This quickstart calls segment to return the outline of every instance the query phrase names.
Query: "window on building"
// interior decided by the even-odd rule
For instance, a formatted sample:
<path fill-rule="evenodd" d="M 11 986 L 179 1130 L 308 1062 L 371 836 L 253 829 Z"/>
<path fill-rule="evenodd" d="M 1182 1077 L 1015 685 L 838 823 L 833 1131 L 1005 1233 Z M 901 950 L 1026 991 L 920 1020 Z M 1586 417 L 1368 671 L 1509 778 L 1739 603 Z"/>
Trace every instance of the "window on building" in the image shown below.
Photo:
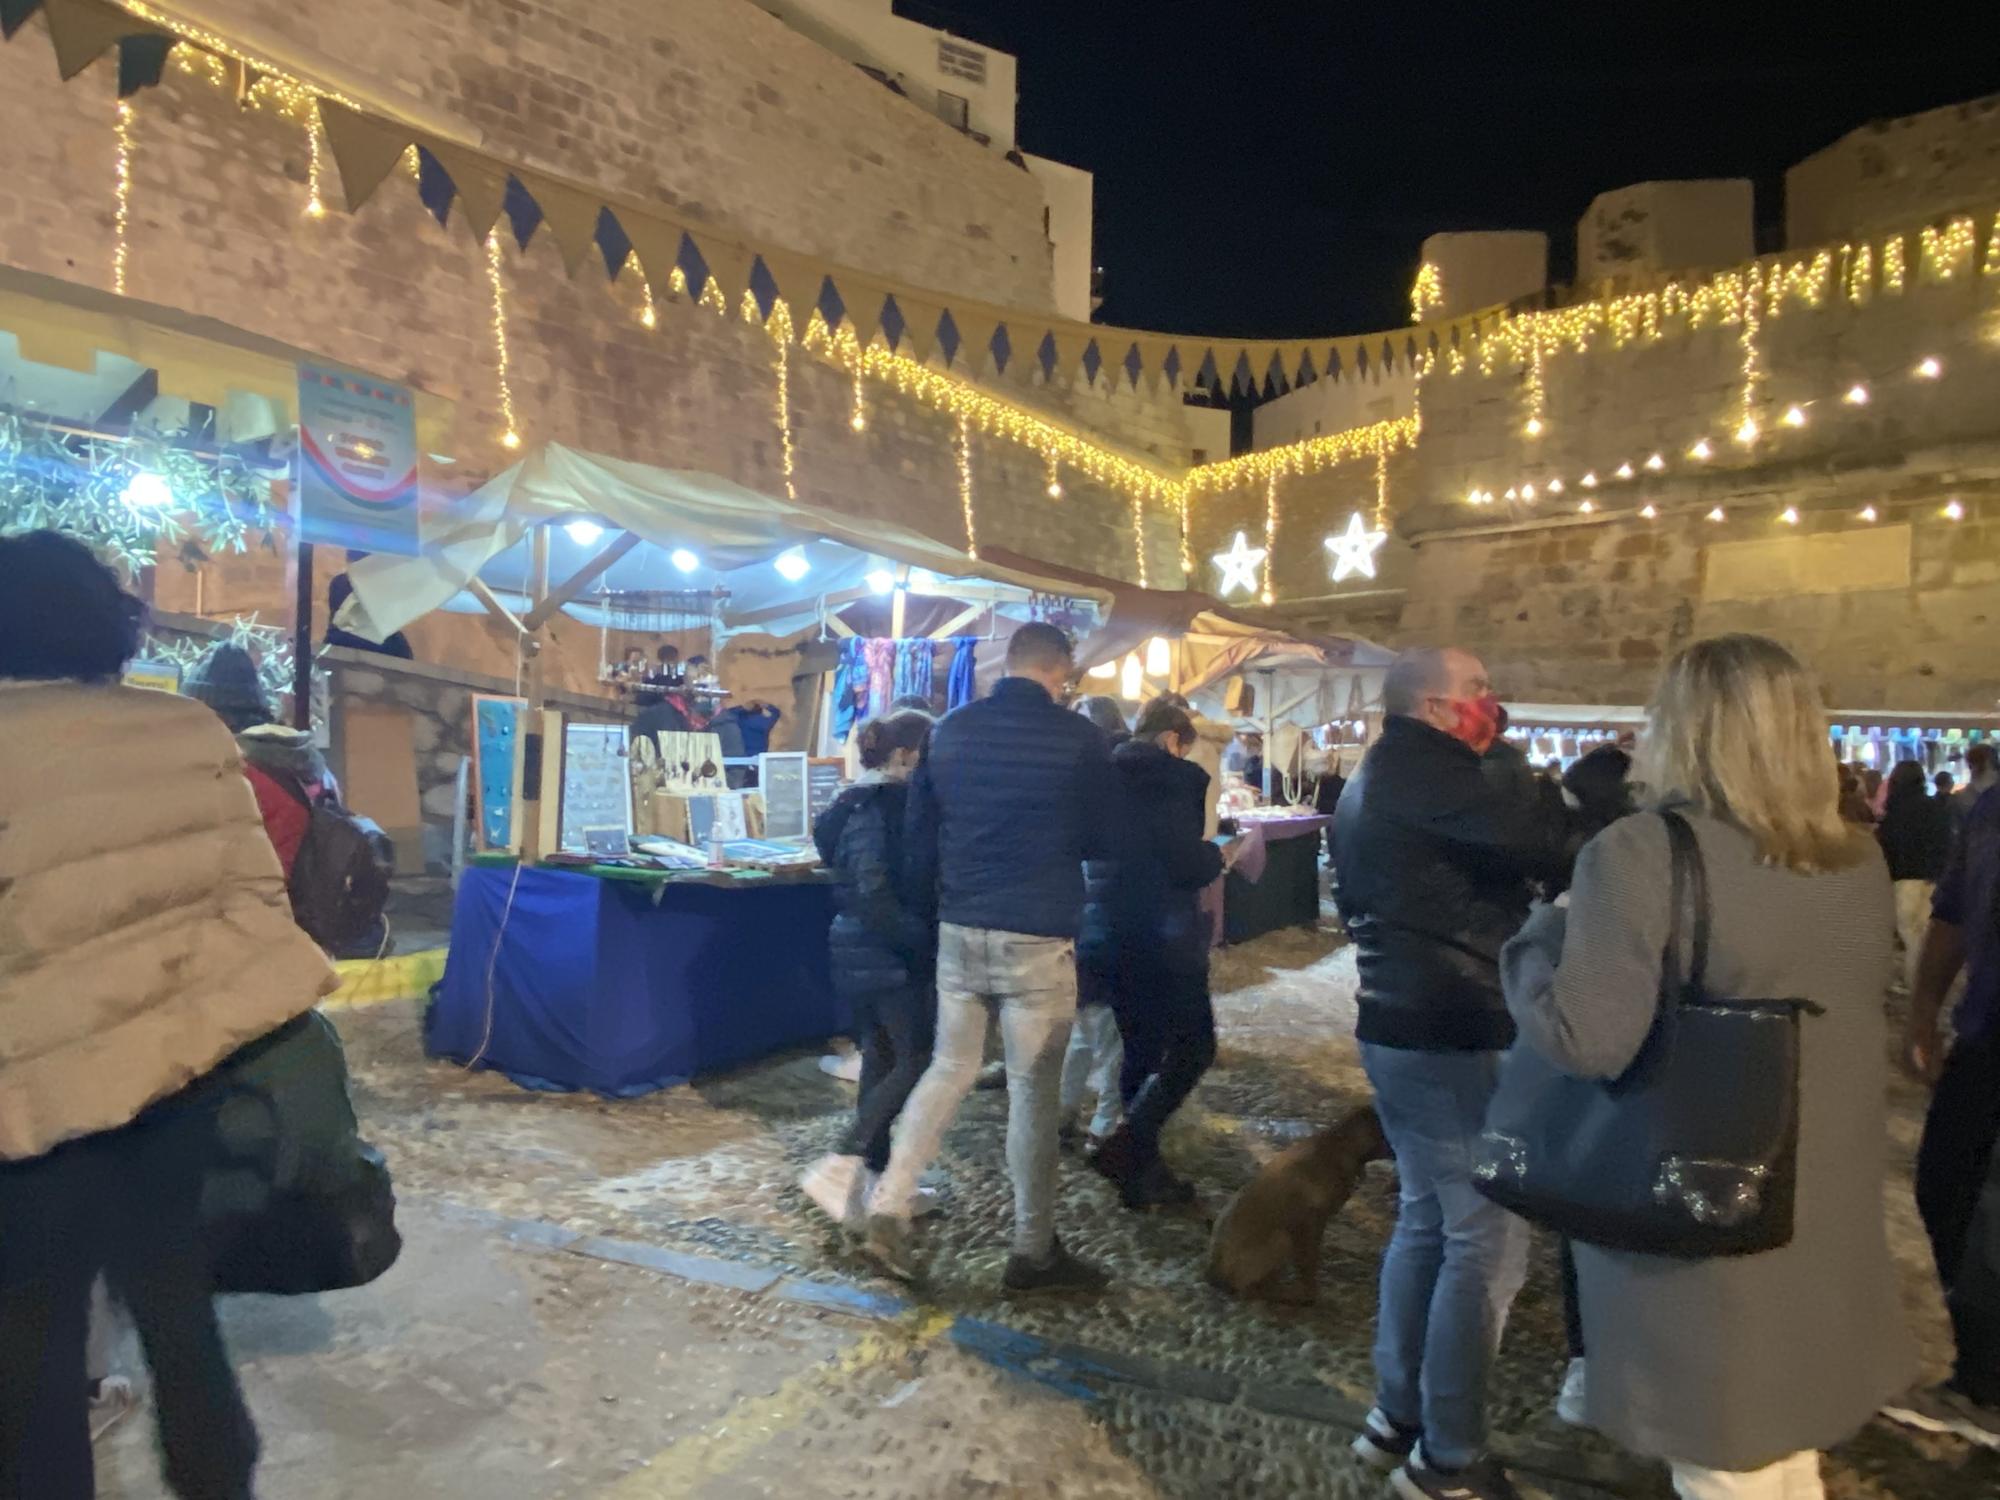
<path fill-rule="evenodd" d="M 937 60 L 940 74 L 983 85 L 987 80 L 987 55 L 985 51 L 949 38 L 939 38 Z"/>
<path fill-rule="evenodd" d="M 961 131 L 969 130 L 969 101 L 964 97 L 947 92 L 939 91 L 937 113 L 949 124 Z"/>
<path fill-rule="evenodd" d="M 1195 465 L 1205 464 L 1208 460 L 1208 449 L 1197 447 L 1191 449 L 1191 462 Z"/>

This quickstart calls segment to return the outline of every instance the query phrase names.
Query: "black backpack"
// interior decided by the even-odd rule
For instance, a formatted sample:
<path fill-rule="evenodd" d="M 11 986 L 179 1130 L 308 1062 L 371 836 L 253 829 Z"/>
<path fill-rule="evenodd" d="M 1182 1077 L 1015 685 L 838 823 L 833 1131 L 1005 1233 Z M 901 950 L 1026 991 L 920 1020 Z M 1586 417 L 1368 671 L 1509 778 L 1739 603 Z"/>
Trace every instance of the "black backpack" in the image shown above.
<path fill-rule="evenodd" d="M 278 775 L 276 779 L 308 810 L 308 825 L 287 883 L 296 923 L 323 948 L 336 952 L 351 946 L 375 931 L 386 907 L 393 867 L 393 844 L 375 822 L 347 811 L 332 793 L 324 790 L 314 798 L 291 776 Z"/>

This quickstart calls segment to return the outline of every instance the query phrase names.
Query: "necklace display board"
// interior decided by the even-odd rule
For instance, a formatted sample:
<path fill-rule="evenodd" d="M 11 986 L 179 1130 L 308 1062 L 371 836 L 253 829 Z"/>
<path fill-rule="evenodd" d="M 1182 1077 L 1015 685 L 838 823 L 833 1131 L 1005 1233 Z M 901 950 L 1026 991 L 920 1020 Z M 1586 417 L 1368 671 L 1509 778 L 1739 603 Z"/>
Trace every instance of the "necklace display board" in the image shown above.
<path fill-rule="evenodd" d="M 569 853 L 622 853 L 633 831 L 633 784 L 629 764 L 627 727 L 622 724 L 564 723 L 562 737 L 563 754 L 558 848 Z"/>

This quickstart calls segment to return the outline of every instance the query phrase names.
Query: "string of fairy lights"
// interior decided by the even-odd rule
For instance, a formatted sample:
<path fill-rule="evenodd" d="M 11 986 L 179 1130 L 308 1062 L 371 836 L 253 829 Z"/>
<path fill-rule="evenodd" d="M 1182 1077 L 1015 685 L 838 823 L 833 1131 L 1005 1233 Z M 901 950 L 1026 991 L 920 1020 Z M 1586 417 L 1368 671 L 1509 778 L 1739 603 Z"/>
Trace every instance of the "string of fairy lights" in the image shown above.
<path fill-rule="evenodd" d="M 1614 463 L 1586 465 L 1573 479 L 1536 464 L 1499 491 L 1476 481 L 1465 493 L 1464 502 L 1477 508 L 1507 504 L 1512 515 L 1523 518 L 1540 508 L 1544 513 L 1566 507 L 1583 517 L 1627 514 L 1643 521 L 1656 521 L 1670 509 L 1705 509 L 1705 519 L 1718 523 L 1730 519 L 1727 505 L 1706 501 L 1663 508 L 1653 487 L 1676 477 L 1698 477 L 1726 451 L 1714 435 L 1704 432 L 1682 447 L 1653 449 L 1641 458 L 1621 454 Z M 1746 448 L 1760 441 L 1779 441 L 1816 423 L 1876 406 L 1886 393 L 1911 392 L 1932 387 L 1947 378 L 1945 362 L 1935 355 L 1924 355 L 1889 379 L 1854 379 L 1831 394 L 1788 402 L 1770 434 L 1757 429 L 1753 419 L 1742 419 L 1732 436 L 1736 444 Z M 1948 495 L 1941 501 L 1903 502 L 1899 508 L 1916 511 L 1931 510 L 1944 521 L 1959 522 L 1968 513 L 1961 499 Z M 1870 502 L 1855 510 L 1854 517 L 1864 523 L 1878 522 L 1889 502 Z M 1774 511 L 1777 523 L 1796 526 L 1803 519 L 1797 505 L 1788 503 Z M 1641 503 L 1620 505 L 1614 497 L 1624 486 L 1632 486 Z"/>
<path fill-rule="evenodd" d="M 1236 491 L 1263 491 L 1262 553 L 1238 534 L 1224 567 L 1226 594 L 1240 576 L 1265 604 L 1275 602 L 1274 566 L 1282 524 L 1281 483 L 1362 459 L 1374 463 L 1372 527 L 1356 512 L 1344 537 L 1328 537 L 1336 574 L 1374 571 L 1370 557 L 1389 531 L 1391 455 L 1420 441 L 1422 384 L 1438 375 L 1458 377 L 1474 364 L 1484 378 L 1519 372 L 1522 437 L 1533 446 L 1553 432 L 1548 385 L 1567 359 L 1606 344 L 1616 350 L 1710 327 L 1734 328 L 1740 369 L 1726 424 L 1729 439 L 1744 450 L 1805 423 L 1816 401 L 1792 401 L 1773 419 L 1767 397 L 1774 380 L 1762 345 L 1769 323 L 1794 311 L 1904 296 L 1915 283 L 1943 285 L 1968 276 L 2000 277 L 2000 213 L 1984 234 L 1973 216 L 1800 255 L 1768 257 L 1708 276 L 1475 323 L 1475 337 L 1422 350 L 1413 361 L 1416 406 L 1410 415 L 1179 470 L 1120 451 L 964 377 L 893 348 L 879 332 L 864 341 L 847 320 L 832 327 L 815 307 L 800 334 L 785 297 L 772 298 L 768 313 L 750 291 L 740 305 L 745 320 L 761 324 L 772 343 L 773 403 L 785 492 L 797 498 L 799 461 L 791 399 L 791 349 L 798 346 L 843 371 L 853 390 L 848 425 L 857 436 L 869 428 L 872 386 L 950 416 L 967 550 L 977 556 L 973 432 L 1032 450 L 1043 462 L 1046 499 L 1063 500 L 1065 469 L 1128 499 L 1138 580 L 1146 583 L 1148 508 L 1166 511 L 1177 525 L 1181 572 L 1195 575 L 1191 536 L 1196 502 Z M 326 216 L 325 153 L 320 100 L 364 108 L 335 90 L 309 83 L 211 32 L 158 11 L 141 0 L 119 0 L 124 9 L 187 42 L 169 54 L 178 73 L 234 93 L 239 106 L 280 116 L 305 131 L 307 218 Z M 500 445 L 514 452 L 525 440 L 513 388 L 504 246 L 497 229 L 485 238 Z M 130 98 L 117 103 L 112 288 L 125 292 L 131 258 L 136 107 Z M 1566 478 L 1530 461 L 1502 493 L 1476 483 L 1464 497 L 1475 507 L 1507 502 L 1520 509 L 1569 494 Z M 1590 517 L 1606 507 L 1608 486 L 1667 471 L 1665 451 L 1575 476 L 1574 512 Z M 1445 305 L 1441 272 L 1425 261 L 1410 287 L 1412 321 L 1421 324 Z M 632 265 L 639 283 L 638 323 L 650 332 L 660 326 L 655 288 L 630 254 L 613 281 Z M 692 304 L 722 315 L 729 307 L 719 280 L 710 274 Z M 1718 445 L 1705 433 L 1681 450 L 1694 465 L 1714 459 Z M 666 300 L 688 300 L 688 279 L 677 265 L 667 276 Z M 1855 381 L 1837 399 L 1854 407 L 1871 400 L 1867 383 Z M 1910 374 L 1916 380 L 1938 380 L 1942 363 L 1927 357 Z M 1947 521 L 1962 518 L 1964 506 L 1954 497 L 1938 510 Z M 1657 520 L 1660 504 L 1650 497 L 1632 515 Z M 413 147 L 403 159 L 412 178 L 419 174 Z M 1778 520 L 1796 525 L 1797 508 L 1787 506 Z M 1881 510 L 1868 505 L 1859 516 L 1873 522 Z"/>

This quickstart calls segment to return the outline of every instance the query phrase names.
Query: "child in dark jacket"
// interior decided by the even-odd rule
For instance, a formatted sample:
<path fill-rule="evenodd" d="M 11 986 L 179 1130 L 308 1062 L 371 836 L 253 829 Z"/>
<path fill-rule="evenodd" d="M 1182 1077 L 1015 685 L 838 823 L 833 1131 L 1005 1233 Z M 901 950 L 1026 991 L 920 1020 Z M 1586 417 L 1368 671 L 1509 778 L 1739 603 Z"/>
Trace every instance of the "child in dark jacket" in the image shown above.
<path fill-rule="evenodd" d="M 1210 929 L 1199 909 L 1199 893 L 1224 871 L 1222 850 L 1202 837 L 1209 789 L 1207 773 L 1186 759 L 1197 737 L 1190 715 L 1170 702 L 1156 701 L 1144 710 L 1131 740 L 1113 753 L 1120 793 L 1117 857 L 1093 879 L 1084 940 L 1090 962 L 1115 975 L 1113 1004 L 1126 1047 L 1121 1083 L 1127 1117 L 1092 1156 L 1096 1169 L 1116 1183 L 1127 1207 L 1142 1208 L 1190 1202 L 1195 1191 L 1169 1169 L 1159 1153 L 1160 1133 L 1215 1058 L 1216 1042 L 1208 979 Z"/>
<path fill-rule="evenodd" d="M 818 818 L 813 835 L 823 863 L 837 875 L 836 912 L 828 936 L 835 992 L 851 1006 L 863 1061 L 856 1117 L 839 1149 L 815 1162 L 800 1182 L 809 1199 L 837 1223 L 860 1228 L 871 1184 L 889 1162 L 891 1126 L 929 1062 L 934 1038 L 934 938 L 908 888 L 903 840 L 909 777 L 919 762 L 934 722 L 926 713 L 907 711 L 867 722 L 856 732 L 863 775 Z"/>

